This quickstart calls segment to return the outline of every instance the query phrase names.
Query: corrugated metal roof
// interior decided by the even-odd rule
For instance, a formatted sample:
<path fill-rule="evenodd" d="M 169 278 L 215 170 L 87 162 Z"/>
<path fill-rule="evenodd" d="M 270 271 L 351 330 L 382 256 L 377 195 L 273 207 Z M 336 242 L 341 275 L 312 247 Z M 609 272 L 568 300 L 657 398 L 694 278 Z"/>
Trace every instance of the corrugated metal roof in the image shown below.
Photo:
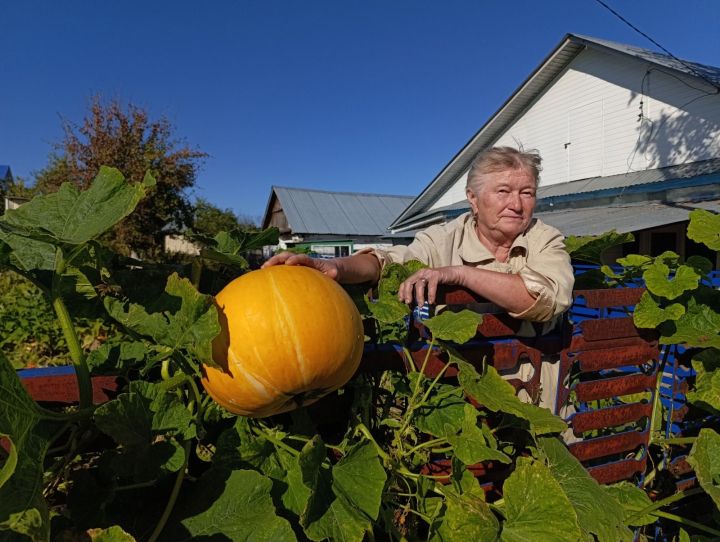
<path fill-rule="evenodd" d="M 413 196 L 405 196 L 361 193 L 335 192 L 274 186 L 273 190 L 285 213 L 289 226 L 293 233 L 300 234 L 374 235 L 388 235 L 388 226 L 409 204 L 413 200 Z"/>
<path fill-rule="evenodd" d="M 613 229 L 620 233 L 632 232 L 671 224 L 688 220 L 689 213 L 694 209 L 701 208 L 720 213 L 720 200 L 710 200 L 708 201 L 677 204 L 659 203 L 648 203 L 628 205 L 611 205 L 591 208 L 569 209 L 535 213 L 535 217 L 557 228 L 565 235 L 598 235 Z"/>
<path fill-rule="evenodd" d="M 414 223 L 417 214 L 428 210 L 431 206 L 456 180 L 469 166 L 471 161 L 479 151 L 493 144 L 506 128 L 516 120 L 585 47 L 590 47 L 631 56 L 696 77 L 686 66 L 666 55 L 649 50 L 590 37 L 571 34 L 567 34 L 556 47 L 452 159 L 391 225 L 394 230 Z M 720 82 L 720 68 L 682 61 L 713 82 Z"/>
<path fill-rule="evenodd" d="M 12 178 L 11 169 L 10 171 L 10 166 L 6 165 L 0 165 L 0 179 L 3 179 Z"/>
<path fill-rule="evenodd" d="M 621 174 L 604 177 L 596 177 L 552 185 L 538 188 L 537 195 L 539 200 L 574 194 L 585 194 L 607 190 L 621 189 L 648 184 L 669 181 L 696 178 L 720 173 L 720 158 L 713 159 L 649 170 L 629 172 L 625 174 Z"/>

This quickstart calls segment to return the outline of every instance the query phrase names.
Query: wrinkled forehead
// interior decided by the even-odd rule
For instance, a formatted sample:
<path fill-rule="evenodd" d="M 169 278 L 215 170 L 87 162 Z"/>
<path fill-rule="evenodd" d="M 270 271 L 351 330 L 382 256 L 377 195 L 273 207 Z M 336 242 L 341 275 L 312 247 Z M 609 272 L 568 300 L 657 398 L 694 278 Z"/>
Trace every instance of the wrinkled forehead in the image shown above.
<path fill-rule="evenodd" d="M 537 189 L 537 179 L 532 172 L 526 168 L 518 167 L 519 168 L 505 169 L 480 173 L 476 173 L 473 179 L 468 179 L 468 186 L 476 190 L 504 185 L 508 185 L 516 189 L 530 188 Z"/>

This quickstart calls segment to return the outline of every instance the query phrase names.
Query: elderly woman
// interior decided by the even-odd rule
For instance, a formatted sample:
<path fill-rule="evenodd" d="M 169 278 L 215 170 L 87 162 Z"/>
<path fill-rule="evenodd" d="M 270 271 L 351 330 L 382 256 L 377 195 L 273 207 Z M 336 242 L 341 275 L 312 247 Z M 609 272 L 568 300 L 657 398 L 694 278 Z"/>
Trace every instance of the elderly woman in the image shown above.
<path fill-rule="evenodd" d="M 537 153 L 520 151 L 505 146 L 484 150 L 475 158 L 468 173 L 466 191 L 471 211 L 443 225 L 432 226 L 418 233 L 410 245 L 363 251 L 349 257 L 326 260 L 316 260 L 303 255 L 284 253 L 274 256 L 263 265 L 311 265 L 341 283 L 377 282 L 383 265 L 389 262 L 420 261 L 430 266 L 412 275 L 400 286 L 399 297 L 402 302 L 434 303 L 438 285 L 452 285 L 465 287 L 498 306 L 512 316 L 527 322 L 520 334 L 533 335 L 537 326 L 542 334 L 554 328 L 560 316 L 570 305 L 574 278 L 569 256 L 564 248 L 562 233 L 533 217 L 541 159 Z M 557 382 L 551 381 L 556 370 L 543 368 L 544 396 L 556 389 Z M 549 396 L 541 399 L 539 404 L 550 407 L 554 403 Z"/>

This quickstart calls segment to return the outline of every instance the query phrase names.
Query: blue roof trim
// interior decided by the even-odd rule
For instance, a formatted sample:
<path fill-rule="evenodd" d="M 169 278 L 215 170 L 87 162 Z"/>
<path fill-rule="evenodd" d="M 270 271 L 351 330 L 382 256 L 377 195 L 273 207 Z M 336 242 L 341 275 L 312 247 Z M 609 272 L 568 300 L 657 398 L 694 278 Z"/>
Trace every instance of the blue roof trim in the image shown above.
<path fill-rule="evenodd" d="M 703 186 L 720 183 L 720 173 L 711 174 L 695 177 L 676 179 L 658 182 L 635 185 L 572 194 L 544 197 L 537 202 L 543 206 L 550 204 L 594 199 L 598 197 L 611 197 L 626 194 L 650 193 L 699 186 Z"/>

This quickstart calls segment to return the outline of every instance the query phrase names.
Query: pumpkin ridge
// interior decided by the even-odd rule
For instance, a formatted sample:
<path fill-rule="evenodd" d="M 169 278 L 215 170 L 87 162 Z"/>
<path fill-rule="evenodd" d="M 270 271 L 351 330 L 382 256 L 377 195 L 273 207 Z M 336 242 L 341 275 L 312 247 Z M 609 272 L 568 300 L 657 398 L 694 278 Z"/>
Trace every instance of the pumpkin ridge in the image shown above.
<path fill-rule="evenodd" d="M 234 369 L 233 373 L 236 379 L 239 375 L 254 389 L 265 398 L 271 399 L 271 395 L 268 391 L 268 388 L 272 388 L 276 392 L 282 393 L 281 391 L 259 378 L 251 372 L 243 367 L 243 364 L 232 348 L 228 348 L 228 362 L 233 364 Z"/>
<path fill-rule="evenodd" d="M 299 371 L 303 382 L 303 386 L 307 386 L 309 382 L 306 370 L 306 358 L 302 349 L 300 338 L 295 320 L 290 313 L 286 304 L 283 300 L 283 295 L 272 273 L 268 273 L 268 278 L 270 285 L 274 291 L 274 305 L 280 310 L 276 310 L 277 321 L 282 326 L 285 336 L 289 338 L 292 346 Z"/>

